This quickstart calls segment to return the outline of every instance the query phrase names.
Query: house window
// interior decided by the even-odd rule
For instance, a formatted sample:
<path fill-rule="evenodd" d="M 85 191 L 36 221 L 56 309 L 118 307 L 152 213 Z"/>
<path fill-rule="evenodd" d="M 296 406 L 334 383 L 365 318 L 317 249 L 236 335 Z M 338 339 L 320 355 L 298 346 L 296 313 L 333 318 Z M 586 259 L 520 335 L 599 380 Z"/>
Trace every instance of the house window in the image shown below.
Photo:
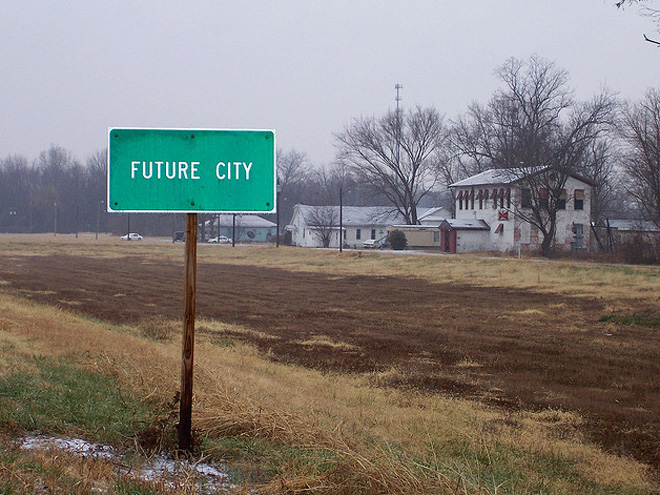
<path fill-rule="evenodd" d="M 493 205 L 493 209 L 496 209 L 498 204 L 498 193 L 497 189 L 494 189 L 492 195 Z"/>
<path fill-rule="evenodd" d="M 511 204 L 511 190 L 509 187 L 506 192 L 507 205 L 507 209 L 508 207 L 510 210 Z"/>
<path fill-rule="evenodd" d="M 471 208 L 472 209 L 474 209 L 475 204 L 474 189 L 473 189 L 470 194 Z"/>
<path fill-rule="evenodd" d="M 522 189 L 521 194 L 521 208 L 531 208 L 532 204 L 532 199 L 531 190 L 529 189 Z"/>
<path fill-rule="evenodd" d="M 549 206 L 549 197 L 547 189 L 543 188 L 539 190 L 539 196 L 540 198 L 539 205 L 543 208 L 547 209 Z"/>
<path fill-rule="evenodd" d="M 504 206 L 505 194 L 504 189 L 500 189 L 499 198 L 500 196 L 500 208 L 504 208 Z"/>
<path fill-rule="evenodd" d="M 582 190 L 576 189 L 574 193 L 574 209 L 577 210 L 583 210 L 584 208 L 584 190 Z"/>
<path fill-rule="evenodd" d="M 355 239 L 358 240 L 362 239 L 361 238 L 361 229 L 357 228 L 356 231 Z"/>
<path fill-rule="evenodd" d="M 433 242 L 435 243 L 439 243 L 440 241 L 440 232 L 438 231 L 434 231 L 433 234 Z"/>
<path fill-rule="evenodd" d="M 566 197 L 567 197 L 565 188 L 563 189 L 560 197 L 557 204 L 557 208 L 560 210 L 565 210 L 566 208 Z"/>
<path fill-rule="evenodd" d="M 347 230 L 344 230 L 343 233 L 343 239 L 346 240 L 347 238 Z"/>
<path fill-rule="evenodd" d="M 483 209 L 483 203 L 484 197 L 483 192 L 481 189 L 478 193 L 479 207 L 480 210 Z"/>
<path fill-rule="evenodd" d="M 371 237 L 369 237 L 373 240 L 377 239 L 376 238 L 376 229 L 371 229 Z"/>

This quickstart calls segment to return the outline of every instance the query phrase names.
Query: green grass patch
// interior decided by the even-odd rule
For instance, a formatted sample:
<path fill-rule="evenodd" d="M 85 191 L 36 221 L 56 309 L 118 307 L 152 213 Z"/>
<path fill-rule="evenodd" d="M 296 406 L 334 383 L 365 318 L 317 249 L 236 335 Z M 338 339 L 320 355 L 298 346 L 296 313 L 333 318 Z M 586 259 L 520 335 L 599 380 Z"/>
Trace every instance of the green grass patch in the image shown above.
<path fill-rule="evenodd" d="M 11 370 L 0 377 L 0 425 L 12 424 L 28 431 L 36 431 L 46 434 L 82 435 L 86 440 L 96 442 L 122 443 L 155 420 L 156 412 L 153 406 L 132 397 L 127 391 L 120 388 L 115 379 L 102 373 L 80 369 L 73 364 L 46 358 L 33 358 L 29 360 L 34 366 L 30 372 L 19 369 Z"/>
<path fill-rule="evenodd" d="M 433 472 L 450 480 L 463 490 L 458 493 L 515 494 L 548 494 L 557 493 L 557 485 L 565 488 L 558 493 L 572 493 L 600 495 L 641 495 L 647 491 L 618 486 L 607 486 L 588 479 L 579 472 L 575 464 L 559 455 L 535 453 L 515 448 L 503 448 L 496 445 L 484 445 L 476 450 L 473 445 L 461 442 L 448 442 L 429 445 L 427 455 L 422 458 L 415 458 L 412 464 L 419 467 L 426 476 L 433 476 Z"/>
<path fill-rule="evenodd" d="M 115 485 L 115 493 L 123 495 L 156 495 L 158 493 L 144 483 L 136 481 L 119 480 Z"/>
<path fill-rule="evenodd" d="M 213 459 L 217 455 L 218 459 L 230 461 L 228 467 L 230 479 L 233 483 L 239 484 L 244 482 L 253 483 L 263 483 L 279 475 L 303 474 L 321 475 L 337 467 L 337 453 L 325 448 L 310 448 L 287 445 L 262 439 L 230 437 L 218 438 L 207 438 L 203 439 L 202 450 Z"/>
<path fill-rule="evenodd" d="M 605 322 L 611 322 L 618 325 L 627 326 L 633 325 L 651 328 L 660 328 L 660 312 L 654 311 L 647 311 L 639 313 L 636 312 L 623 314 L 621 313 L 615 313 L 602 316 L 598 321 Z"/>

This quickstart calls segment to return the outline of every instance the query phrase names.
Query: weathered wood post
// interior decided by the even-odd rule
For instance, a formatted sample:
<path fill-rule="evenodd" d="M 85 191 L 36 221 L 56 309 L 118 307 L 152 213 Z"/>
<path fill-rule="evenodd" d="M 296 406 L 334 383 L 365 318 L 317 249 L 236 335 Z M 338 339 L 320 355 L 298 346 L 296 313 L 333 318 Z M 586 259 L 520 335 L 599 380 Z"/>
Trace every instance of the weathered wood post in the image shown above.
<path fill-rule="evenodd" d="M 186 217 L 185 246 L 185 285 L 183 331 L 181 381 L 180 414 L 178 432 L 179 449 L 189 451 L 192 447 L 191 425 L 193 386 L 194 337 L 195 323 L 195 317 L 197 238 L 197 213 L 188 213 Z"/>

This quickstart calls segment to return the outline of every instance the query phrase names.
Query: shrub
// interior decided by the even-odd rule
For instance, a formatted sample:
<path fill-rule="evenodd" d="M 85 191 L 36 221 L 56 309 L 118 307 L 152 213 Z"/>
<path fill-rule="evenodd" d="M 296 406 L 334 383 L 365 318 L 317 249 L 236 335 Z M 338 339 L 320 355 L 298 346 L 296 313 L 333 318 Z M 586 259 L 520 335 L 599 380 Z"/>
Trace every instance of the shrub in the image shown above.
<path fill-rule="evenodd" d="M 407 245 L 407 240 L 404 232 L 400 230 L 393 230 L 389 235 L 389 242 L 394 250 L 402 250 L 406 249 Z"/>

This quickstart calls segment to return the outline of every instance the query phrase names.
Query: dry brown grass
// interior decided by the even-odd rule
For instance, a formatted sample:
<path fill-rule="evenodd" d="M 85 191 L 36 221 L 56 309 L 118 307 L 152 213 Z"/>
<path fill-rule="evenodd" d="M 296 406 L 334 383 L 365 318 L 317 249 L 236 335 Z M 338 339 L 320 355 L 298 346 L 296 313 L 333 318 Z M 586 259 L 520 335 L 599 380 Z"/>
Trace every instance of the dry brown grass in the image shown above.
<path fill-rule="evenodd" d="M 577 426 L 581 420 L 576 414 L 557 411 L 525 412 L 505 412 L 470 401 L 373 387 L 367 378 L 323 373 L 271 362 L 251 347 L 240 344 L 222 348 L 205 339 L 199 339 L 196 356 L 194 424 L 199 435 L 214 437 L 260 438 L 280 444 L 309 449 L 328 449 L 337 459 L 335 467 L 324 475 L 309 467 L 291 466 L 261 489 L 268 493 L 497 493 L 496 485 L 484 487 L 481 456 L 492 456 L 493 462 L 506 462 L 521 476 L 521 487 L 553 482 L 543 470 L 537 471 L 536 458 L 559 458 L 585 480 L 611 487 L 618 486 L 650 493 L 653 486 L 647 469 L 637 462 L 609 455 L 582 439 Z M 4 294 L 0 296 L 1 339 L 13 342 L 15 353 L 29 355 L 35 353 L 82 358 L 88 367 L 111 374 L 141 395 L 168 402 L 178 387 L 179 343 L 145 340 L 133 334 L 129 327 L 123 330 Z M 466 453 L 454 458 L 446 452 L 458 446 Z M 571 493 L 559 482 L 552 485 L 555 493 Z"/>

